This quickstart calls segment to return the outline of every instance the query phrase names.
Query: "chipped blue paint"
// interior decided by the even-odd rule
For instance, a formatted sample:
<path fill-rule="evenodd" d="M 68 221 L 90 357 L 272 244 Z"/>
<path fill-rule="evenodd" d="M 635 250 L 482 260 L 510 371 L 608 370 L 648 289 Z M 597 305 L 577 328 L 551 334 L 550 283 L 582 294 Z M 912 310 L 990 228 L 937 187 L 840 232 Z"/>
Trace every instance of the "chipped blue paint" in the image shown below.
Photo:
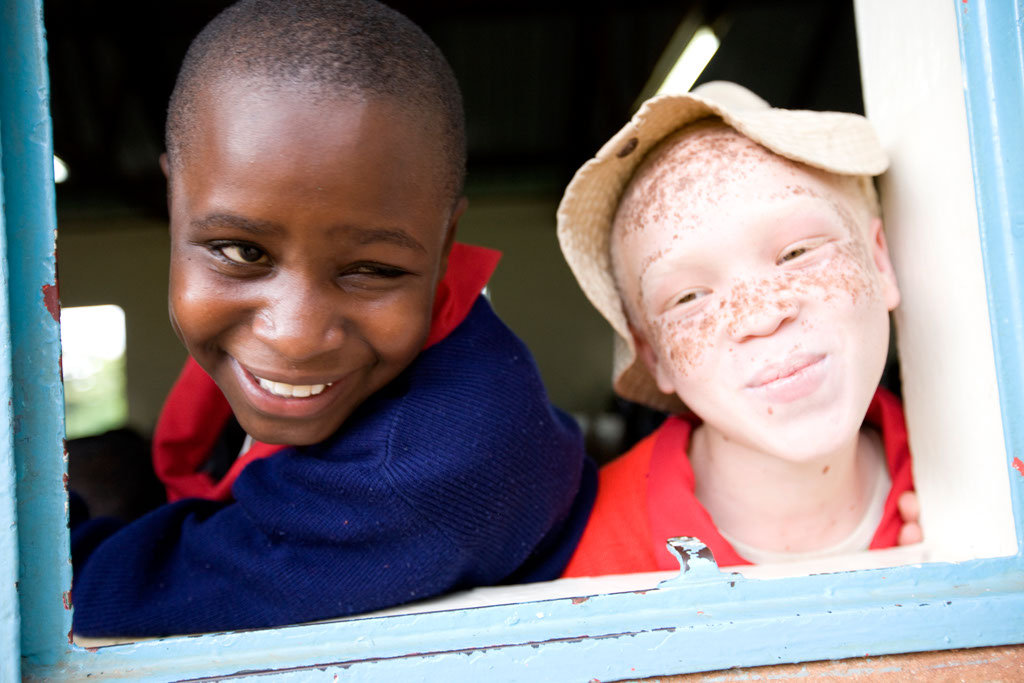
<path fill-rule="evenodd" d="M 977 203 L 993 340 L 1013 506 L 1015 513 L 1018 547 L 1024 546 L 1024 473 L 1013 469 L 1013 458 L 1024 460 L 1024 334 L 1024 130 L 1021 126 L 1021 114 L 1024 110 L 1024 3 L 1019 1 L 958 2 L 958 20 Z"/>
<path fill-rule="evenodd" d="M 148 682 L 226 676 L 249 681 L 268 674 L 286 680 L 343 678 L 347 681 L 562 681 L 613 680 L 741 666 L 1023 642 L 1024 638 L 1024 550 L 1011 557 L 759 581 L 722 573 L 691 542 L 680 541 L 674 550 L 690 569 L 654 590 L 452 611 L 150 641 L 88 651 L 66 645 L 67 617 L 58 598 L 68 582 L 61 534 L 50 538 L 50 549 L 31 545 L 29 534 L 21 533 L 22 575 L 43 570 L 21 597 L 23 672 L 28 680 L 124 677 Z M 1022 187 L 1021 131 L 1014 127 L 1022 107 L 1021 3 L 948 0 L 957 6 L 986 265 L 1007 449 L 1011 457 L 1024 457 L 1024 402 L 1019 384 L 1023 363 L 1021 241 L 1024 237 L 1024 193 L 1008 190 Z M 16 386 L 25 381 L 39 384 L 15 398 L 15 450 L 19 463 L 19 514 L 41 519 L 46 534 L 64 522 L 59 497 L 59 393 L 52 390 L 57 346 L 52 324 L 40 319 L 39 285 L 52 276 L 51 242 L 23 226 L 52 225 L 52 197 L 48 165 L 48 129 L 37 105 L 26 109 L 23 136 L 34 150 L 28 165 L 4 165 L 24 178 L 16 197 L 35 197 L 40 215 L 22 220 L 23 229 L 8 228 L 11 268 L 13 365 L 33 368 L 29 376 L 15 375 Z M 38 1 L 0 0 L 4 2 L 4 51 L 15 33 L 31 34 L 25 44 L 39 48 Z M 39 104 L 45 82 L 36 57 L 23 70 L 32 85 L 24 95 Z M 1010 470 L 1018 538 L 1024 528 L 1021 476 Z M 26 267 L 33 258 L 44 265 L 39 273 Z M 33 178 L 41 197 L 29 193 Z M 39 412 L 29 421 L 28 406 Z M 38 346 L 48 355 L 34 356 Z"/>
<path fill-rule="evenodd" d="M 0 430 L 0 671 L 15 681 L 20 675 L 20 616 L 17 591 L 18 569 L 18 545 L 15 502 L 15 467 L 11 434 L 9 426 L 11 422 L 11 351 L 7 296 L 8 276 L 7 269 L 2 167 L 3 147 L 3 131 L 0 127 L 0 409 L 3 413 L 0 423 L 8 426 Z"/>
<path fill-rule="evenodd" d="M 628 593 L 594 596 L 582 602 L 569 599 L 259 631 L 169 639 L 74 653 L 61 668 L 32 671 L 41 678 L 101 676 L 130 668 L 137 680 L 173 680 L 185 674 L 216 676 L 271 671 L 296 676 L 322 669 L 344 673 L 345 680 L 513 680 L 560 681 L 624 678 L 751 665 L 1014 642 L 1024 635 L 1024 571 L 1006 575 L 1006 561 L 985 560 L 955 565 L 929 565 L 758 582 L 723 573 L 714 581 L 705 575 L 692 587 L 684 581 L 641 594 Z"/>
<path fill-rule="evenodd" d="M 55 218 L 52 149 L 45 54 L 39 0 L 2 0 L 0 107 L 3 153 L 6 236 L 9 274 L 8 292 L 12 363 L 7 363 L 13 382 L 11 429 L 15 456 L 19 545 L 19 589 L 22 654 L 44 663 L 53 661 L 66 649 L 71 615 L 64 609 L 63 596 L 70 586 L 64 487 L 63 436 L 63 399 L 59 371 L 59 333 L 57 323 L 44 301 L 44 286 L 55 287 Z"/>

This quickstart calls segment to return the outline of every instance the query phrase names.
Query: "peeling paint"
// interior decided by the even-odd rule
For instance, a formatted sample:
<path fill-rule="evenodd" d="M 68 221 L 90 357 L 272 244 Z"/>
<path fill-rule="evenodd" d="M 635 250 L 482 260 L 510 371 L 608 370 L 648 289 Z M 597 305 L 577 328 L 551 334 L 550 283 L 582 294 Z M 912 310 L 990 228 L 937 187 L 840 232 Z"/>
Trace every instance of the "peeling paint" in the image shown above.
<path fill-rule="evenodd" d="M 65 609 L 69 611 L 72 607 L 72 597 L 70 591 L 64 591 L 62 594 L 63 604 Z"/>
<path fill-rule="evenodd" d="M 45 284 L 41 287 L 45 306 L 55 321 L 59 322 L 60 309 L 58 289 L 57 284 Z"/>
<path fill-rule="evenodd" d="M 1024 476 L 1024 463 L 1019 457 L 1015 457 L 1012 462 L 1012 467 L 1022 476 Z"/>
<path fill-rule="evenodd" d="M 591 598 L 587 597 L 575 597 L 577 598 L 572 598 L 572 604 L 575 605 L 581 604 L 589 600 Z"/>

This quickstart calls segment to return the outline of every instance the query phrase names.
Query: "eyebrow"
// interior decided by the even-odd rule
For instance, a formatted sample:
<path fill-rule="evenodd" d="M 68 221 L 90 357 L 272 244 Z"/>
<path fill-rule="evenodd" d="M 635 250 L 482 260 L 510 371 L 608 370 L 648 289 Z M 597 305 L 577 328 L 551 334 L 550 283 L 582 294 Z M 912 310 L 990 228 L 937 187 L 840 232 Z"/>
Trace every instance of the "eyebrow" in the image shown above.
<path fill-rule="evenodd" d="M 642 290 L 652 268 L 665 259 L 674 255 L 671 249 L 662 247 L 655 254 L 646 256 L 642 261 L 638 281 L 639 286 Z"/>
<path fill-rule="evenodd" d="M 857 224 L 857 220 L 852 214 L 850 209 L 833 196 L 836 193 L 823 193 L 813 188 L 802 188 L 798 191 L 793 191 L 794 186 L 789 186 L 788 191 L 781 192 L 773 195 L 773 198 L 786 198 L 791 196 L 802 195 L 819 200 L 828 205 L 834 215 L 852 235 L 856 234 Z"/>
<path fill-rule="evenodd" d="M 348 225 L 338 228 L 346 233 L 353 235 L 361 246 L 378 243 L 388 243 L 426 253 L 426 248 L 408 233 L 403 230 L 395 228 L 368 228 Z"/>
<path fill-rule="evenodd" d="M 204 230 L 220 227 L 226 227 L 235 228 L 256 235 L 261 235 L 283 231 L 283 227 L 276 222 L 252 219 L 229 213 L 212 213 L 193 220 L 191 224 L 193 228 Z"/>
<path fill-rule="evenodd" d="M 387 243 L 425 253 L 427 249 L 407 232 L 399 228 L 374 228 L 349 225 L 341 225 L 330 228 L 329 232 L 332 236 L 339 232 L 351 237 L 361 246 L 379 243 Z M 284 228 L 281 224 L 271 221 L 253 219 L 229 213 L 212 213 L 192 221 L 192 227 L 203 230 L 219 227 L 228 227 L 237 229 L 257 236 L 283 232 Z"/>

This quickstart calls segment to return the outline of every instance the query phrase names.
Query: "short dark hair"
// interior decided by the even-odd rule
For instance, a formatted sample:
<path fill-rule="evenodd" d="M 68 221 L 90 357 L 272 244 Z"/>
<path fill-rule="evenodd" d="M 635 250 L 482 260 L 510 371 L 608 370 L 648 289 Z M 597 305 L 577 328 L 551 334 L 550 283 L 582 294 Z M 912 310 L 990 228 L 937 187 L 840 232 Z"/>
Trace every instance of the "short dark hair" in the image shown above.
<path fill-rule="evenodd" d="M 389 97 L 411 113 L 435 117 L 440 129 L 439 141 L 446 168 L 446 184 L 455 196 L 461 195 L 465 176 L 466 155 L 465 124 L 461 95 L 452 70 L 439 49 L 423 31 L 402 14 L 373 0 L 242 0 L 224 10 L 205 27 L 189 47 L 170 100 L 166 131 L 166 145 L 171 169 L 188 149 L 197 100 L 204 86 L 219 77 L 258 77 L 274 82 L 308 84 L 340 97 L 365 95 Z"/>

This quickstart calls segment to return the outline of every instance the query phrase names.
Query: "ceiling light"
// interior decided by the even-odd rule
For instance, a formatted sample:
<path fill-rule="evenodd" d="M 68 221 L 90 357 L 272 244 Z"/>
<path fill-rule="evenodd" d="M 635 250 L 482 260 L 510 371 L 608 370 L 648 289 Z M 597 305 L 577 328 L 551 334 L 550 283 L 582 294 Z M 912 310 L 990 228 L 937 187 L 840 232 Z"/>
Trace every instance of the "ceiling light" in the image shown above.
<path fill-rule="evenodd" d="M 719 48 L 720 42 L 711 29 L 706 26 L 701 26 L 695 32 L 657 91 L 658 94 L 669 93 L 685 93 L 689 91 Z"/>

